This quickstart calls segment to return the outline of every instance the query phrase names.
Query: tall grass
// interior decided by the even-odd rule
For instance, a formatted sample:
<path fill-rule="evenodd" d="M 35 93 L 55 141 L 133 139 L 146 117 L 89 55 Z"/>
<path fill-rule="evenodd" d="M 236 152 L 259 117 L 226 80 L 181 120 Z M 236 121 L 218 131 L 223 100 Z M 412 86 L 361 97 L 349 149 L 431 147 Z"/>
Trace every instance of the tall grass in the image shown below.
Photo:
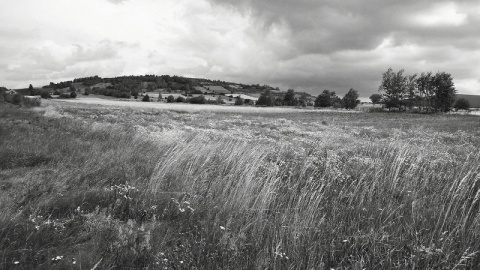
<path fill-rule="evenodd" d="M 275 118 L 271 115 L 229 115 L 224 117 L 210 113 L 196 114 L 103 108 L 58 106 L 32 110 L 1 107 L 0 144 L 0 208 L 0 268 L 49 269 L 89 269 L 97 265 L 98 269 L 266 269 L 474 269 L 480 265 L 479 250 L 480 157 L 476 129 L 469 129 L 472 118 L 453 117 L 460 120 L 448 127 L 435 127 L 433 122 L 444 121 L 439 117 L 402 116 L 392 130 L 388 117 L 377 123 L 363 116 L 316 115 L 317 119 L 302 113 Z"/>

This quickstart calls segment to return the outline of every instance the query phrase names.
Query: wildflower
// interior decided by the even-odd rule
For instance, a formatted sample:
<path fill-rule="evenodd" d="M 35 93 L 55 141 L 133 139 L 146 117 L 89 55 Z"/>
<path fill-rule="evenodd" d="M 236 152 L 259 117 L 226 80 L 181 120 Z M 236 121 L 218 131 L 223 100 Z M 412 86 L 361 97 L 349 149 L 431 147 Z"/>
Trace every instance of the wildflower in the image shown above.
<path fill-rule="evenodd" d="M 180 260 L 180 264 L 183 264 L 185 262 L 181 261 Z"/>
<path fill-rule="evenodd" d="M 224 226 L 220 226 L 221 231 L 222 230 L 225 230 L 225 227 Z"/>
<path fill-rule="evenodd" d="M 50 259 L 55 262 L 63 259 L 63 256 L 55 256 L 57 257 Z"/>
<path fill-rule="evenodd" d="M 14 261 L 15 266 L 16 265 L 19 264 L 19 261 Z"/>

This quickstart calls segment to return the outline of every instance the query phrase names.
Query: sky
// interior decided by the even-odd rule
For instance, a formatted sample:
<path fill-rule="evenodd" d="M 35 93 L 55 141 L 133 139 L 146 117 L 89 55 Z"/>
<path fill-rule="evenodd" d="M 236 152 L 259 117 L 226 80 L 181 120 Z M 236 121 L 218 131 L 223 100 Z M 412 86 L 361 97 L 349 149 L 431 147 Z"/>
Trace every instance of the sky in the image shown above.
<path fill-rule="evenodd" d="M 405 74 L 443 71 L 452 75 L 458 94 L 480 94 L 480 1 L 467 0 L 449 1 L 409 0 L 400 1 L 384 0 L 140 0 L 0 0 L 0 85 L 9 88 L 26 88 L 30 83 L 35 87 L 86 76 L 112 77 L 126 75 L 165 74 L 219 80 L 249 84 L 267 84 L 285 90 L 305 91 L 318 96 L 325 88 L 341 95 L 353 87 L 363 98 L 377 92 L 383 73 L 390 67 L 395 71 L 405 68 Z"/>

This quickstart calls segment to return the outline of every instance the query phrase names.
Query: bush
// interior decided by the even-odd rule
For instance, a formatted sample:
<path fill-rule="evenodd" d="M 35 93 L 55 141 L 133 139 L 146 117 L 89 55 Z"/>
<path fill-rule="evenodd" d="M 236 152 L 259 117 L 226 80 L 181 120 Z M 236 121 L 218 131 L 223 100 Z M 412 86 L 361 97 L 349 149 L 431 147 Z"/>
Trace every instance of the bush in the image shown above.
<path fill-rule="evenodd" d="M 150 100 L 150 98 L 148 94 L 147 94 L 142 98 L 142 102 L 149 102 Z"/>
<path fill-rule="evenodd" d="M 370 107 L 369 109 L 368 107 L 368 112 L 372 113 L 379 112 L 385 112 L 385 109 L 382 107 Z"/>
<path fill-rule="evenodd" d="M 21 95 L 17 93 L 15 94 L 11 97 L 11 99 L 10 103 L 17 105 L 19 105 L 22 101 L 22 95 Z"/>
<path fill-rule="evenodd" d="M 130 94 L 126 92 L 112 92 L 112 94 L 111 95 L 117 98 L 128 98 L 128 99 L 130 98 Z M 107 93 L 106 96 L 108 93 L 107 91 Z"/>
<path fill-rule="evenodd" d="M 185 98 L 181 96 L 178 96 L 176 100 L 176 102 L 181 103 L 185 102 Z"/>
<path fill-rule="evenodd" d="M 76 98 L 77 97 L 77 93 L 74 91 L 73 90 L 70 94 L 71 99 L 72 98 Z"/>
<path fill-rule="evenodd" d="M 468 100 L 464 98 L 459 98 L 455 103 L 454 108 L 457 110 L 466 110 L 470 109 L 470 104 Z"/>
<path fill-rule="evenodd" d="M 48 99 L 48 98 L 52 98 L 52 97 L 49 92 L 48 90 L 42 90 L 40 94 L 41 98 Z"/>
<path fill-rule="evenodd" d="M 71 98 L 71 95 L 68 93 L 61 93 L 59 96 L 59 98 L 63 99 L 67 99 Z"/>
<path fill-rule="evenodd" d="M 240 98 L 236 98 L 234 105 L 244 105 L 244 99 Z"/>
<path fill-rule="evenodd" d="M 171 95 L 167 97 L 167 103 L 174 103 L 175 102 L 175 98 Z"/>
<path fill-rule="evenodd" d="M 37 96 L 33 97 L 22 97 L 21 105 L 24 107 L 37 107 L 41 105 L 41 99 Z"/>
<path fill-rule="evenodd" d="M 202 95 L 200 96 L 194 97 L 190 99 L 190 103 L 195 104 L 205 104 L 206 102 L 206 100 L 204 96 Z"/>

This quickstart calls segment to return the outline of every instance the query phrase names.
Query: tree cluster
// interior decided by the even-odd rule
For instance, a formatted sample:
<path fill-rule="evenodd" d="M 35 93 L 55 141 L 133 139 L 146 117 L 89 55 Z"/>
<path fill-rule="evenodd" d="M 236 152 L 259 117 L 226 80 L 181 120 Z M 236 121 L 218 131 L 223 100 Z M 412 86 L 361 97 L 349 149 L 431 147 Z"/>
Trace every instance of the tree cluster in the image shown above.
<path fill-rule="evenodd" d="M 75 83 L 83 83 L 83 85 L 88 86 L 92 86 L 96 84 L 104 82 L 104 80 L 100 77 L 96 75 L 95 76 L 89 77 L 77 78 L 72 81 Z"/>
<path fill-rule="evenodd" d="M 454 102 L 455 102 L 456 90 L 454 86 L 453 79 L 450 74 L 443 72 L 437 72 L 434 76 L 432 72 L 410 75 L 404 75 L 404 69 L 395 72 L 390 67 L 382 76 L 382 81 L 378 91 L 383 93 L 382 100 L 386 108 L 392 109 L 393 108 L 400 110 L 410 110 L 416 107 L 421 111 L 434 112 L 446 112 L 451 110 Z"/>
<path fill-rule="evenodd" d="M 359 103 L 357 90 L 351 88 L 343 98 L 338 97 L 335 92 L 336 91 L 324 90 L 316 99 L 314 105 L 316 107 L 328 107 L 341 108 L 354 109 Z"/>

